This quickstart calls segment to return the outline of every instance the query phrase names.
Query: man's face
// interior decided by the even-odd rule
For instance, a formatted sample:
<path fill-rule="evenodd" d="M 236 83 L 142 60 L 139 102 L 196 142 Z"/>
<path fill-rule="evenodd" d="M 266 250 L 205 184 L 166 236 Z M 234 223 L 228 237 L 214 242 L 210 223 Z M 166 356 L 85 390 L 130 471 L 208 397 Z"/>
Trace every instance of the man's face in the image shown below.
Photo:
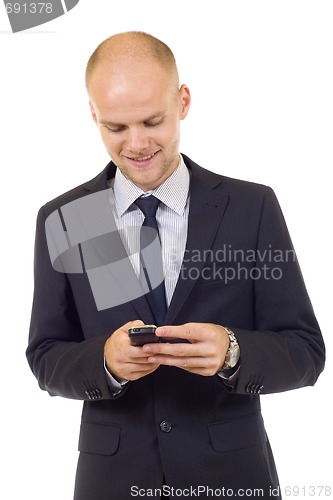
<path fill-rule="evenodd" d="M 180 120 L 185 118 L 190 106 L 190 96 L 188 88 L 183 84 L 179 90 L 175 80 L 169 76 L 165 69 L 155 62 L 148 61 L 132 67 L 128 64 L 124 64 L 120 67 L 111 69 L 102 63 L 95 71 L 89 89 L 91 99 L 90 104 L 93 117 L 99 129 L 106 148 L 113 161 L 127 178 L 146 191 L 154 189 L 170 176 L 177 166 L 179 161 L 179 148 Z"/>

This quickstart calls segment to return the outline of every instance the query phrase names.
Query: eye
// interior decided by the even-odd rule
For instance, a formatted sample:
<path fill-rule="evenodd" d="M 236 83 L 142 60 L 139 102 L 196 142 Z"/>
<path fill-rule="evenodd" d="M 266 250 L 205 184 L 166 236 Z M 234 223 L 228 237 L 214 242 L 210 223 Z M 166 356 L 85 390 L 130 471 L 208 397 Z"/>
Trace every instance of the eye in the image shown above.
<path fill-rule="evenodd" d="M 105 125 L 106 128 L 109 132 L 117 134 L 118 133 L 123 132 L 121 131 L 125 130 L 125 126 L 123 126 L 115 127 L 115 128 Z"/>
<path fill-rule="evenodd" d="M 155 120 L 155 121 L 147 122 L 144 124 L 148 127 L 155 127 L 159 125 L 163 122 L 163 117 L 162 119 Z"/>

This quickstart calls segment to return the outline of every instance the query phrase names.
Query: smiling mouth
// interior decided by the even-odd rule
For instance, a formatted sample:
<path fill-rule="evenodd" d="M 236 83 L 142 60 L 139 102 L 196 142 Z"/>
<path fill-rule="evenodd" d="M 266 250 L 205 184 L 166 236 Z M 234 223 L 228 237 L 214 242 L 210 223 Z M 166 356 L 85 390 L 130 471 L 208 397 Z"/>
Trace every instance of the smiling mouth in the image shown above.
<path fill-rule="evenodd" d="M 149 160 L 155 156 L 158 152 L 158 151 L 155 152 L 149 155 L 137 157 L 126 157 L 132 161 L 139 162 L 144 162 Z"/>

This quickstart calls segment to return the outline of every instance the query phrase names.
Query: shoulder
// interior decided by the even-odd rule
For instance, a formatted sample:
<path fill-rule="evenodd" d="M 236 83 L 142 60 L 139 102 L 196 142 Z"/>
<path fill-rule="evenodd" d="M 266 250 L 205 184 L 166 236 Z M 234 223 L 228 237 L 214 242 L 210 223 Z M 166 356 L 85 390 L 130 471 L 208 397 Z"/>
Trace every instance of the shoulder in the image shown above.
<path fill-rule="evenodd" d="M 98 175 L 86 182 L 81 184 L 49 201 L 42 207 L 44 213 L 47 216 L 59 208 L 73 201 L 88 195 L 102 190 L 107 188 L 107 182 L 110 178 L 114 176 L 115 172 L 115 166 L 111 161 Z"/>
<path fill-rule="evenodd" d="M 193 178 L 214 190 L 224 194 L 227 194 L 231 196 L 238 196 L 248 198 L 268 196 L 268 197 L 275 196 L 271 187 L 266 185 L 226 176 L 218 174 L 199 165 L 184 154 L 181 156 L 183 156 L 185 163 L 189 169 Z"/>

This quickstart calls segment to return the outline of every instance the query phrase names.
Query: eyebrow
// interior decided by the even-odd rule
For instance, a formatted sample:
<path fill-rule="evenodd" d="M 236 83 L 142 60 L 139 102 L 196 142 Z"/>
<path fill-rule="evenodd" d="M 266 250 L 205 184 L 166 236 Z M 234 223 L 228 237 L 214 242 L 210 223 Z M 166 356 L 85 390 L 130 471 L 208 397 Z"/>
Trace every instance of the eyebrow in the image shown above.
<path fill-rule="evenodd" d="M 142 123 L 145 123 L 151 121 L 155 119 L 161 118 L 162 119 L 165 115 L 165 113 L 163 112 L 158 112 L 143 120 L 142 119 Z M 99 122 L 103 125 L 106 125 L 114 127 L 121 127 L 125 125 L 126 124 L 121 123 L 117 123 L 106 120 L 103 120 Z"/>

